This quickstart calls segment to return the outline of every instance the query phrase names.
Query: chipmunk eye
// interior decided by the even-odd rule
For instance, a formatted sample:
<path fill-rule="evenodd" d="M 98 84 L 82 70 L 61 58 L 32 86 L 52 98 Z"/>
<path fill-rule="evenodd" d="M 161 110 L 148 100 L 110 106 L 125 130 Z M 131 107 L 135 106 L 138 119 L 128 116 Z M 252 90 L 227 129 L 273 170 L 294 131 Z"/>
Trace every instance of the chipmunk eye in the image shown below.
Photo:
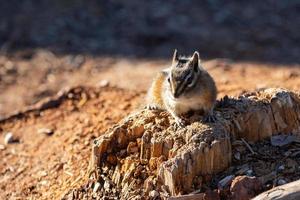
<path fill-rule="evenodd" d="M 169 77 L 167 80 L 169 83 L 171 82 Z"/>
<path fill-rule="evenodd" d="M 193 79 L 192 75 L 191 78 L 190 76 L 187 80 L 188 83 L 191 83 Z"/>

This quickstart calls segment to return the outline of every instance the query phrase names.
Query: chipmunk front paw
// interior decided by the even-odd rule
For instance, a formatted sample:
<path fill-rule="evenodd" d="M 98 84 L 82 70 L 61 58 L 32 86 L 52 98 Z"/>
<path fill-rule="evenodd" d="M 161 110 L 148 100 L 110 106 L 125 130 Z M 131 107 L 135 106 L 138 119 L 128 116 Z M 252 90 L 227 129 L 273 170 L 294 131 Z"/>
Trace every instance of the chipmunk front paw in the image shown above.
<path fill-rule="evenodd" d="M 185 127 L 186 123 L 185 120 L 179 117 L 177 117 L 176 116 L 175 121 L 176 128 L 180 128 Z"/>
<path fill-rule="evenodd" d="M 217 119 L 214 115 L 213 113 L 210 113 L 206 114 L 203 118 L 203 122 L 208 123 L 214 123 L 218 120 Z"/>

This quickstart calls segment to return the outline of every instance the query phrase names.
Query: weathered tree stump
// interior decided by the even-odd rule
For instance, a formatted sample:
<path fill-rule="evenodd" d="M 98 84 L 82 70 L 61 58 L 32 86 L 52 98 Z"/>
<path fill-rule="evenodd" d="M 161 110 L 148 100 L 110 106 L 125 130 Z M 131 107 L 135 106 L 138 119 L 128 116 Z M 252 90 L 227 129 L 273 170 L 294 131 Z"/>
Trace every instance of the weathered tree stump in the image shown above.
<path fill-rule="evenodd" d="M 226 97 L 220 101 L 216 107 L 215 112 L 217 119 L 216 123 L 205 124 L 201 122 L 201 117 L 196 114 L 189 117 L 190 124 L 183 128 L 177 129 L 171 116 L 166 111 L 153 111 L 143 110 L 131 115 L 113 127 L 94 141 L 92 157 L 92 167 L 97 171 L 98 179 L 109 180 L 120 190 L 120 198 L 138 197 L 149 194 L 154 189 L 160 192 L 159 195 L 164 196 L 184 194 L 196 190 L 200 182 L 204 181 L 203 176 L 211 175 L 222 171 L 229 167 L 231 162 L 231 141 L 240 138 L 244 138 L 249 141 L 257 141 L 278 134 L 300 134 L 300 95 L 281 89 L 268 89 L 242 96 L 236 99 Z"/>

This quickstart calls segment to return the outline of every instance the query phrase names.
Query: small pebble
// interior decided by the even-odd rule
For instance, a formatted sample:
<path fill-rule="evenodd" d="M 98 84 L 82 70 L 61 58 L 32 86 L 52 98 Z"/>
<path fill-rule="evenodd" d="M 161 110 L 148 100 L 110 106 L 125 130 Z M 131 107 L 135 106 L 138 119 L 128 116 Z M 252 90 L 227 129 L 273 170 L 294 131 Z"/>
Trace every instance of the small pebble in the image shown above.
<path fill-rule="evenodd" d="M 156 199 L 159 195 L 159 193 L 155 190 L 153 190 L 149 192 L 149 196 L 153 198 L 154 199 Z"/>
<path fill-rule="evenodd" d="M 249 176 L 253 176 L 253 171 L 254 170 L 250 169 L 246 171 L 246 175 Z"/>
<path fill-rule="evenodd" d="M 231 175 L 227 176 L 221 180 L 219 181 L 218 186 L 220 189 L 223 189 L 229 185 L 235 177 L 234 175 Z"/>
<path fill-rule="evenodd" d="M 281 165 L 278 167 L 278 171 L 283 171 L 285 169 L 284 165 Z"/>
<path fill-rule="evenodd" d="M 4 138 L 4 142 L 5 144 L 9 144 L 14 142 L 17 140 L 12 136 L 14 135 L 10 132 L 6 133 L 6 134 Z"/>
<path fill-rule="evenodd" d="M 51 135 L 55 132 L 51 129 L 47 128 L 40 128 L 42 129 L 38 129 L 38 133 L 40 134 Z"/>
<path fill-rule="evenodd" d="M 236 160 L 240 160 L 241 159 L 241 155 L 240 152 L 236 152 L 234 155 L 234 157 Z"/>
<path fill-rule="evenodd" d="M 40 185 L 44 186 L 48 185 L 48 181 L 44 180 L 39 182 Z"/>
<path fill-rule="evenodd" d="M 38 174 L 40 178 L 43 177 L 47 176 L 49 174 L 45 171 L 40 171 Z"/>
<path fill-rule="evenodd" d="M 277 182 L 278 185 L 283 185 L 287 183 L 287 181 L 283 179 L 279 179 Z"/>
<path fill-rule="evenodd" d="M 110 189 L 110 184 L 108 180 L 107 180 L 104 182 L 104 186 L 103 186 L 106 191 L 109 191 Z"/>
<path fill-rule="evenodd" d="M 97 86 L 100 87 L 105 87 L 109 86 L 109 81 L 107 80 L 102 80 L 98 82 Z"/>
<path fill-rule="evenodd" d="M 100 184 L 99 182 L 96 182 L 94 188 L 93 189 L 93 193 L 96 193 L 101 185 Z"/>
<path fill-rule="evenodd" d="M 291 153 L 290 151 L 286 151 L 285 153 L 284 151 L 284 156 L 286 156 L 286 157 L 292 154 Z"/>

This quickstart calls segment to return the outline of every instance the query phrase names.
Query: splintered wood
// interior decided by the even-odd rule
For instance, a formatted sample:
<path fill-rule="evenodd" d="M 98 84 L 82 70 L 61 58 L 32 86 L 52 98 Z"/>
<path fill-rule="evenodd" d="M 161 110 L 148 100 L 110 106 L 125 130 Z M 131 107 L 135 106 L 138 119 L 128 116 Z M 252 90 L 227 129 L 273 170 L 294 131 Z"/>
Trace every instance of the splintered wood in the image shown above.
<path fill-rule="evenodd" d="M 189 193 L 200 188 L 204 180 L 204 176 L 218 173 L 228 168 L 231 163 L 231 140 L 243 138 L 247 141 L 257 141 L 278 134 L 300 134 L 300 98 L 298 94 L 281 89 L 268 89 L 263 91 L 243 95 L 236 99 L 226 97 L 217 104 L 215 111 L 217 122 L 208 124 L 202 123 L 199 116 L 190 116 L 190 124 L 183 128 L 176 128 L 174 120 L 167 112 L 143 110 L 133 114 L 116 125 L 94 141 L 92 157 L 92 167 L 97 171 L 98 179 L 109 179 L 120 192 L 119 196 L 122 200 L 131 197 L 137 197 L 156 195 L 166 197 Z"/>

